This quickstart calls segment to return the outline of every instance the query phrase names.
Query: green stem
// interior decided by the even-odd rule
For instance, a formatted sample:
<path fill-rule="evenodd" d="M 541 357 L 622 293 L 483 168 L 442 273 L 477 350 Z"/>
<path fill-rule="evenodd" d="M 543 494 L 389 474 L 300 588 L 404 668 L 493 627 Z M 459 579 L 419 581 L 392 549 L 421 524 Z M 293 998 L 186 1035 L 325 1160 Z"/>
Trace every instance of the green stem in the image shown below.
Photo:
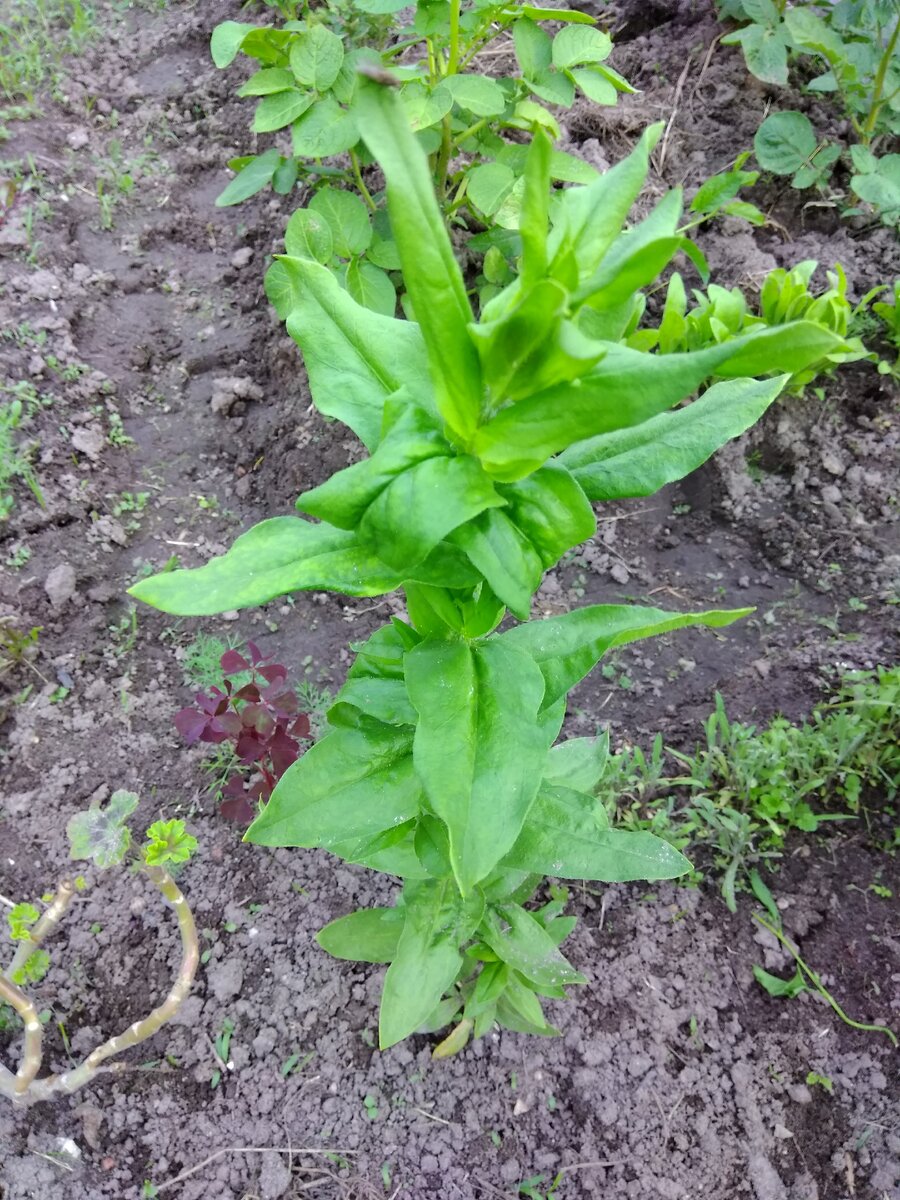
<path fill-rule="evenodd" d="M 9 967 L 2 974 L 2 978 L 12 982 L 14 977 L 44 940 L 51 933 L 62 918 L 75 895 L 74 885 L 66 879 L 59 886 L 52 902 L 47 910 L 40 918 L 35 926 L 30 932 L 29 937 L 18 944 L 14 957 Z"/>
<path fill-rule="evenodd" d="M 830 992 L 825 987 L 817 973 L 802 959 L 798 952 L 781 931 L 758 913 L 753 913 L 754 918 L 775 937 L 793 957 L 797 965 L 807 977 L 815 989 L 825 999 L 840 1018 L 849 1026 L 862 1031 L 885 1033 L 896 1047 L 900 1044 L 894 1032 L 886 1026 L 862 1023 L 854 1020 L 847 1015 Z"/>
<path fill-rule="evenodd" d="M 871 141 L 877 119 L 883 105 L 888 101 L 882 96 L 888 68 L 896 49 L 900 32 L 900 18 L 898 18 L 879 65 L 874 84 L 872 104 L 862 132 L 863 144 L 867 147 Z"/>
<path fill-rule="evenodd" d="M 359 160 L 355 151 L 352 147 L 349 152 L 353 174 L 358 189 L 367 205 L 372 212 L 376 212 L 376 205 L 371 195 L 366 186 L 361 173 Z"/>
<path fill-rule="evenodd" d="M 452 75 L 458 73 L 460 56 L 459 33 L 461 0 L 451 0 L 450 13 L 450 34 L 449 57 L 445 74 Z"/>
<path fill-rule="evenodd" d="M 482 118 L 456 136 L 453 140 L 453 145 L 457 147 L 461 146 L 462 142 L 475 134 L 487 125 L 487 118 Z"/>

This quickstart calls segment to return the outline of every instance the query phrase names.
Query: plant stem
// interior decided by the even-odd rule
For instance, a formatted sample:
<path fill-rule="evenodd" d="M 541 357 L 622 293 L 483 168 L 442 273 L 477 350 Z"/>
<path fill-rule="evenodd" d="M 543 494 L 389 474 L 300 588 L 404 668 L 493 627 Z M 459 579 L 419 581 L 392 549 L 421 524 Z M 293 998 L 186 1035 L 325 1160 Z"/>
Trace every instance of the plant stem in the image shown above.
<path fill-rule="evenodd" d="M 453 75 L 458 72 L 460 55 L 459 34 L 461 0 L 451 0 L 450 11 L 450 34 L 449 57 L 446 69 L 445 75 Z"/>
<path fill-rule="evenodd" d="M 16 973 L 21 969 L 34 952 L 59 923 L 73 899 L 75 894 L 74 884 L 65 879 L 60 884 L 52 902 L 47 910 L 40 918 L 28 937 L 19 943 L 10 966 L 2 974 L 2 978 L 12 982 Z"/>
<path fill-rule="evenodd" d="M 864 146 L 868 146 L 871 141 L 877 119 L 882 107 L 887 101 L 883 97 L 883 93 L 887 72 L 896 49 L 900 32 L 900 18 L 898 18 L 881 60 L 876 74 L 870 110 L 862 129 L 862 138 Z"/>
<path fill-rule="evenodd" d="M 825 987 L 817 973 L 803 960 L 796 949 L 779 929 L 759 914 L 754 912 L 753 917 L 775 937 L 793 957 L 797 965 L 807 977 L 815 989 L 829 1004 L 836 1013 L 847 1025 L 862 1031 L 881 1032 L 887 1035 L 896 1048 L 900 1043 L 894 1033 L 888 1026 L 860 1023 L 854 1020 L 847 1015 L 832 995 Z"/>
<path fill-rule="evenodd" d="M 352 147 L 349 152 L 354 178 L 358 189 L 367 205 L 372 212 L 376 211 L 376 205 L 362 178 L 358 156 Z"/>
<path fill-rule="evenodd" d="M 0 977 L 0 1000 L 13 1008 L 22 1020 L 24 1027 L 24 1047 L 21 1062 L 15 1077 L 4 1067 L 0 1067 L 0 1093 L 15 1101 L 23 1099 L 34 1080 L 42 1062 L 42 1028 L 34 1005 L 20 988 L 4 977 Z"/>

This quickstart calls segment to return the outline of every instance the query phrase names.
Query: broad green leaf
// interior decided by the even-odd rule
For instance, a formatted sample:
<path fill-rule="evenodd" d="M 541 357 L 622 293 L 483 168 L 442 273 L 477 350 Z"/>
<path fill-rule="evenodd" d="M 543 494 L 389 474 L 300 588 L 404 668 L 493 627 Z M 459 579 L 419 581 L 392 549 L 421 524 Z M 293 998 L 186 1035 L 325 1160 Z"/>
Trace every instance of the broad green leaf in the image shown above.
<path fill-rule="evenodd" d="M 355 713 L 351 721 L 347 713 L 347 709 L 352 709 L 390 725 L 416 725 L 416 712 L 410 701 L 403 680 L 378 678 L 363 675 L 347 679 L 328 712 L 328 720 L 333 725 L 358 725 Z"/>
<path fill-rule="evenodd" d="M 374 313 L 354 301 L 325 266 L 300 259 L 283 259 L 277 265 L 283 268 L 291 285 L 289 306 L 280 313 L 286 318 L 288 332 L 301 347 L 314 400 L 319 411 L 345 422 L 370 450 L 380 441 L 383 409 L 385 399 L 405 385 L 422 406 L 430 405 L 432 393 L 424 343 L 418 326 L 413 322 L 399 320 Z"/>
<path fill-rule="evenodd" d="M 396 307 L 396 292 L 392 281 L 384 271 L 370 262 L 355 258 L 348 264 L 346 276 L 346 286 L 349 293 L 356 301 L 368 309 L 386 316 L 393 317 Z"/>
<path fill-rule="evenodd" d="M 321 92 L 326 91 L 336 80 L 344 58 L 344 51 L 341 39 L 323 25 L 317 23 L 294 40 L 290 54 L 290 67 L 298 81 Z"/>
<path fill-rule="evenodd" d="M 586 494 L 593 501 L 652 495 L 668 483 L 681 479 L 697 468 L 727 441 L 741 434 L 758 420 L 781 391 L 789 377 L 782 376 L 776 379 L 762 382 L 744 378 L 716 384 L 692 404 L 669 413 L 664 413 L 634 427 L 609 433 L 579 444 L 563 455 L 562 459 Z"/>
<path fill-rule="evenodd" d="M 337 472 L 322 484 L 303 493 L 296 503 L 300 510 L 343 529 L 354 530 L 364 516 L 366 510 L 390 482 L 413 466 L 429 458 L 447 456 L 448 446 L 432 415 L 413 403 L 408 389 L 404 388 L 388 399 L 385 412 L 393 417 L 390 429 L 370 457 Z"/>
<path fill-rule="evenodd" d="M 586 13 L 576 10 L 547 7 L 516 3 L 516 13 L 533 21 L 546 20 L 582 24 L 592 24 L 595 18 Z"/>
<path fill-rule="evenodd" d="M 285 248 L 288 256 L 306 259 L 322 264 L 330 262 L 334 253 L 334 239 L 330 224 L 322 214 L 308 208 L 295 211 L 288 221 L 285 231 Z"/>
<path fill-rule="evenodd" d="M 256 29 L 255 25 L 231 21 L 226 21 L 217 25 L 212 32 L 210 45 L 211 55 L 215 65 L 219 68 L 224 68 L 231 64 L 240 49 L 245 36 Z"/>
<path fill-rule="evenodd" d="M 248 162 L 229 183 L 216 199 L 215 203 L 218 208 L 240 203 L 258 192 L 269 183 L 282 162 L 282 156 L 277 148 L 271 148 Z"/>
<path fill-rule="evenodd" d="M 596 168 L 579 158 L 564 151 L 552 150 L 550 158 L 550 174 L 552 179 L 559 181 L 588 185 L 598 178 L 599 174 Z"/>
<path fill-rule="evenodd" d="M 409 0 L 354 0 L 354 7 L 363 12 L 374 14 L 389 14 L 397 12 L 407 6 Z"/>
<path fill-rule="evenodd" d="M 784 87 L 788 85 L 788 49 L 787 40 L 782 30 L 777 28 L 767 28 L 754 24 L 722 37 L 723 44 L 741 44 L 746 63 L 751 73 L 762 81 Z"/>
<path fill-rule="evenodd" d="M 500 115 L 505 109 L 507 104 L 506 97 L 501 87 L 494 79 L 480 75 L 459 74 L 446 77 L 442 85 L 448 89 L 454 102 L 474 115 L 481 117 Z"/>
<path fill-rule="evenodd" d="M 406 682 L 410 698 L 419 715 L 414 744 L 414 760 L 432 811 L 443 820 L 449 829 L 451 862 L 462 893 L 466 894 L 491 871 L 516 840 L 537 789 L 548 745 L 535 728 L 543 693 L 543 679 L 528 655 L 509 651 L 499 638 L 477 645 L 428 639 L 411 650 L 405 660 Z"/>
<path fill-rule="evenodd" d="M 578 68 L 571 71 L 571 77 L 577 86 L 589 99 L 598 104 L 607 106 L 616 105 L 618 97 L 618 92 L 615 86 L 602 74 L 589 68 Z"/>
<path fill-rule="evenodd" d="M 428 351 L 429 365 L 439 410 L 452 431 L 466 440 L 473 434 L 479 418 L 482 389 L 478 357 L 466 328 L 473 318 L 464 283 L 434 193 L 431 175 L 424 155 L 408 125 L 399 100 L 390 89 L 365 81 L 360 87 L 356 107 L 364 139 L 385 173 L 391 226 L 400 255 L 406 287 Z"/>
<path fill-rule="evenodd" d="M 547 250 L 551 162 L 553 153 L 551 143 L 545 132 L 539 129 L 535 132 L 526 158 L 525 169 L 525 190 L 523 196 L 519 229 L 522 240 L 522 254 L 520 266 L 520 275 L 523 289 L 528 289 L 545 275 L 547 268 Z"/>
<path fill-rule="evenodd" d="M 483 913 L 483 899 L 476 895 L 463 902 L 451 880 L 406 883 L 403 893 L 404 924 L 395 955 L 385 977 L 380 1011 L 379 1044 L 381 1049 L 386 1049 L 407 1037 L 424 1023 L 453 983 L 462 963 L 460 948 L 470 937 Z"/>
<path fill-rule="evenodd" d="M 795 971 L 794 975 L 787 980 L 773 975 L 757 965 L 753 965 L 753 973 L 755 978 L 770 996 L 791 998 L 808 989 L 806 981 L 799 967 Z"/>
<path fill-rule="evenodd" d="M 551 747 L 543 773 L 544 784 L 557 784 L 581 792 L 591 793 L 600 781 L 606 768 L 609 755 L 609 734 L 592 738 L 588 737 L 570 738 Z M 606 816 L 600 806 L 597 810 L 598 819 Z M 605 820 L 598 820 L 599 824 L 605 824 Z"/>
<path fill-rule="evenodd" d="M 548 247 L 551 260 L 559 261 L 565 254 L 566 246 L 577 247 L 577 259 L 581 278 L 590 277 L 620 232 L 625 219 L 645 180 L 649 164 L 649 156 L 662 134 L 663 124 L 657 123 L 646 130 L 630 155 L 585 187 L 568 189 L 562 193 L 554 211 L 554 225 Z"/>
<path fill-rule="evenodd" d="M 817 145 L 816 135 L 809 118 L 802 113 L 794 111 L 782 111 L 770 115 L 761 123 L 754 136 L 754 148 L 757 160 L 762 168 L 777 174 L 791 174 L 803 166 L 814 152 Z"/>
<path fill-rule="evenodd" d="M 296 184 L 299 174 L 299 162 L 292 156 L 283 160 L 273 175 L 272 182 L 273 190 L 280 195 L 286 195 L 290 193 Z"/>
<path fill-rule="evenodd" d="M 479 934 L 498 958 L 529 981 L 540 986 L 561 986 L 585 983 L 587 979 L 570 965 L 544 928 L 532 914 L 515 903 L 487 909 L 479 927 Z"/>
<path fill-rule="evenodd" d="M 676 878 L 691 869 L 689 861 L 666 842 L 648 833 L 627 831 L 607 828 L 601 804 L 593 797 L 567 787 L 545 785 L 541 788 L 520 836 L 503 862 L 503 866 L 563 878 L 617 882 Z"/>
<path fill-rule="evenodd" d="M 713 610 L 690 614 L 678 614 L 636 605 L 592 605 L 555 617 L 527 622 L 499 635 L 498 641 L 532 657 L 543 672 L 546 688 L 542 706 L 548 707 L 566 694 L 588 674 L 607 651 L 617 646 L 691 626 L 724 627 L 751 613 L 753 609 Z"/>
<path fill-rule="evenodd" d="M 502 411 L 479 429 L 473 449 L 493 477 L 509 482 L 531 473 L 552 455 L 590 437 L 640 424 L 691 395 L 704 380 L 715 374 L 726 377 L 799 370 L 844 345 L 843 340 L 823 327 L 806 321 L 770 328 L 764 328 L 696 352 L 660 355 L 646 353 L 607 343 L 605 355 L 589 373 L 581 377 L 576 388 L 566 383 L 529 397 Z"/>
<path fill-rule="evenodd" d="M 353 114 L 342 108 L 332 96 L 325 96 L 318 101 L 292 125 L 292 150 L 297 157 L 320 158 L 341 154 L 355 145 L 359 139 L 359 132 Z"/>
<path fill-rule="evenodd" d="M 413 818 L 420 808 L 421 787 L 413 767 L 411 730 L 370 721 L 362 728 L 338 728 L 318 741 L 287 770 L 278 783 L 266 807 L 250 826 L 244 840 L 270 846 L 323 847 L 380 833 Z"/>
<path fill-rule="evenodd" d="M 857 196 L 877 209 L 886 224 L 900 224 L 900 154 L 886 154 L 877 159 L 874 170 L 868 173 L 854 174 L 851 179 L 851 188 Z"/>
<path fill-rule="evenodd" d="M 555 462 L 537 470 L 526 479 L 499 489 L 508 506 L 505 512 L 522 531 L 537 551 L 544 569 L 553 567 L 566 551 L 592 537 L 596 530 L 596 521 L 592 508 L 580 485 L 563 466 Z"/>
<path fill-rule="evenodd" d="M 682 208 L 682 195 L 680 187 L 668 192 L 645 219 L 614 240 L 593 273 L 584 277 L 575 299 L 588 302 L 593 309 L 607 310 L 618 306 L 630 299 L 636 290 L 651 282 L 668 263 L 675 252 L 687 243 L 676 231 Z"/>
<path fill-rule="evenodd" d="M 595 28 L 570 25 L 563 28 L 553 39 L 552 52 L 552 64 L 561 70 L 585 63 L 602 62 L 609 56 L 612 48 L 612 41 L 608 34 Z"/>
<path fill-rule="evenodd" d="M 567 74 L 562 73 L 550 67 L 543 70 L 535 75 L 526 77 L 524 81 L 527 87 L 538 97 L 548 103 L 568 108 L 573 103 L 575 96 L 574 84 Z"/>
<path fill-rule="evenodd" d="M 510 192 L 517 180 L 517 176 L 511 168 L 499 162 L 489 162 L 471 168 L 467 174 L 467 194 L 470 201 L 483 213 L 488 216 L 493 215 Z"/>
<path fill-rule="evenodd" d="M 568 292 L 553 279 L 539 279 L 525 293 L 514 307 L 499 319 L 470 325 L 470 332 L 479 356 L 484 383 L 494 407 L 507 399 L 517 400 L 540 390 L 542 370 L 551 376 L 542 385 L 549 386 L 559 381 L 558 373 L 553 370 L 554 349 L 558 342 L 559 329 L 568 305 Z M 586 363 L 582 359 L 582 374 L 593 364 L 589 358 Z M 600 347 L 593 362 L 603 353 Z M 544 367 L 548 357 L 552 361 Z M 572 376 L 567 371 L 563 378 Z"/>
<path fill-rule="evenodd" d="M 354 912 L 330 922 L 316 934 L 316 940 L 326 952 L 337 958 L 373 963 L 389 963 L 396 953 L 405 918 L 404 910 L 396 908 L 373 908 Z"/>
<path fill-rule="evenodd" d="M 439 124 L 453 107 L 453 96 L 445 80 L 432 88 L 420 80 L 412 80 L 401 87 L 399 97 L 411 129 L 417 132 Z"/>
<path fill-rule="evenodd" d="M 328 851 L 348 862 L 403 879 L 427 879 L 429 875 L 416 856 L 414 842 L 414 834 L 417 821 L 413 819 L 374 836 L 353 839 L 332 843 Z"/>
<path fill-rule="evenodd" d="M 262 68 L 253 75 L 237 92 L 238 97 L 253 96 L 262 96 L 294 88 L 294 79 L 292 73 L 284 68 Z"/>
<path fill-rule="evenodd" d="M 509 518 L 504 510 L 490 509 L 456 529 L 450 536 L 450 540 L 463 550 L 498 598 L 521 620 L 527 620 L 533 594 L 540 585 L 543 569 L 540 557 L 526 536 Z"/>
<path fill-rule="evenodd" d="M 368 508 L 358 528 L 360 542 L 383 555 L 398 571 L 407 572 L 423 561 L 439 542 L 455 528 L 487 508 L 502 506 L 504 502 L 476 459 L 468 455 L 454 458 L 437 457 L 424 460 L 394 478 L 379 494 Z"/>
<path fill-rule="evenodd" d="M 411 575 L 391 569 L 360 544 L 354 533 L 285 516 L 265 520 L 238 537 L 227 553 L 198 568 L 164 572 L 137 582 L 128 592 L 136 598 L 163 611 L 192 616 L 213 614 L 264 604 L 274 598 L 298 590 L 337 591 L 356 596 L 375 596 L 392 591 L 408 578 L 421 577 L 422 582 L 464 587 L 472 578 L 471 569 L 440 547 L 433 560 L 411 569 Z"/>
<path fill-rule="evenodd" d="M 504 992 L 498 999 L 496 1013 L 498 1023 L 509 1029 L 534 1036 L 559 1036 L 560 1030 L 548 1023 L 544 1017 L 540 1002 L 534 992 L 518 977 L 511 975 L 507 982 Z"/>
<path fill-rule="evenodd" d="M 516 56 L 523 75 L 527 78 L 532 78 L 551 65 L 552 59 L 552 42 L 550 37 L 533 21 L 526 16 L 516 21 L 513 29 L 514 43 Z"/>
<path fill-rule="evenodd" d="M 255 133 L 271 132 L 279 130 L 291 124 L 312 106 L 314 97 L 312 93 L 294 88 L 265 96 L 257 106 L 251 128 Z"/>

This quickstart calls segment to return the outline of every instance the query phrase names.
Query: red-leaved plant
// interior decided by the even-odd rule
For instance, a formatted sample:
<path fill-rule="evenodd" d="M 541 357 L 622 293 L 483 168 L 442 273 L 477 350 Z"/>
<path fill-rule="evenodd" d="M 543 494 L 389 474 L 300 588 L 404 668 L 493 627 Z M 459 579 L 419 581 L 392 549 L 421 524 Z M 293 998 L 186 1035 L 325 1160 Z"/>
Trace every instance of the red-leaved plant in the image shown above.
<path fill-rule="evenodd" d="M 299 713 L 297 693 L 287 684 L 288 672 L 284 665 L 270 662 L 253 642 L 247 642 L 248 658 L 232 648 L 220 657 L 223 685 L 195 693 L 195 706 L 185 707 L 175 715 L 174 724 L 189 746 L 201 742 L 216 744 L 232 741 L 237 759 L 245 770 L 233 771 L 222 790 L 224 800 L 219 810 L 226 819 L 248 824 L 268 800 L 277 782 L 302 753 L 299 739 L 309 738 L 310 724 L 307 714 Z M 231 677 L 250 672 L 251 679 L 235 690 Z"/>

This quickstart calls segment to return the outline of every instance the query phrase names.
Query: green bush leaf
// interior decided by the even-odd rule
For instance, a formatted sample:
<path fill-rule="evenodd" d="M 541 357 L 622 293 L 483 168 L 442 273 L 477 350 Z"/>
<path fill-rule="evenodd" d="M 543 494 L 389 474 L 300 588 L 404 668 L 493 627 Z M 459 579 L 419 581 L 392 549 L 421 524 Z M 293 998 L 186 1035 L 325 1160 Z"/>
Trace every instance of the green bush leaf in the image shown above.
<path fill-rule="evenodd" d="M 609 56 L 612 48 L 612 41 L 608 34 L 595 28 L 575 25 L 568 25 L 555 35 L 552 46 L 552 64 L 561 70 L 585 63 L 602 62 Z"/>
<path fill-rule="evenodd" d="M 784 87 L 788 85 L 788 46 L 786 37 L 780 28 L 765 27 L 754 24 L 722 37 L 723 44 L 741 44 L 749 72 L 764 82 Z"/>
<path fill-rule="evenodd" d="M 471 113 L 479 117 L 494 116 L 501 114 L 507 106 L 507 100 L 502 88 L 494 79 L 482 75 L 459 74 L 446 77 L 442 84 L 450 93 L 454 102 Z"/>
<path fill-rule="evenodd" d="M 213 31 L 210 45 L 211 55 L 215 65 L 220 69 L 229 66 L 239 51 L 246 35 L 256 29 L 255 25 L 231 21 L 225 21 L 216 26 Z"/>
<path fill-rule="evenodd" d="M 542 706 L 548 707 L 565 695 L 590 672 L 603 655 L 613 647 L 691 626 L 723 627 L 751 613 L 753 609 L 713 610 L 690 614 L 678 614 L 636 605 L 592 605 L 558 616 L 522 624 L 498 636 L 500 642 L 530 656 L 540 667 L 547 685 Z"/>
<path fill-rule="evenodd" d="M 451 430 L 465 439 L 471 436 L 478 422 L 481 400 L 481 382 L 478 356 L 465 328 L 473 319 L 465 287 L 437 202 L 427 161 L 410 130 L 399 100 L 390 89 L 366 81 L 360 86 L 356 106 L 363 136 L 386 175 L 391 228 L 403 263 L 404 281 L 428 351 L 430 369 L 438 407 Z"/>
<path fill-rule="evenodd" d="M 757 160 L 762 168 L 779 175 L 792 174 L 807 162 L 817 147 L 816 134 L 810 121 L 804 114 L 794 111 L 783 111 L 772 114 L 761 123 L 754 136 L 754 148 Z"/>
<path fill-rule="evenodd" d="M 619 94 L 615 86 L 602 74 L 588 68 L 579 68 L 571 71 L 571 77 L 576 85 L 589 99 L 598 104 L 608 106 L 615 105 Z"/>
<path fill-rule="evenodd" d="M 294 88 L 294 78 L 291 72 L 284 68 L 263 68 L 255 73 L 237 92 L 238 97 L 253 96 L 261 96 L 292 89 Z"/>
<path fill-rule="evenodd" d="M 535 728 L 543 692 L 541 673 L 527 655 L 509 651 L 497 638 L 473 647 L 464 642 L 445 642 L 428 638 L 408 653 L 405 662 L 407 690 L 419 716 L 414 745 L 414 761 L 432 809 L 449 827 L 451 866 L 464 895 L 488 874 L 514 843 L 536 792 L 548 745 Z"/>
<path fill-rule="evenodd" d="M 545 929 L 533 915 L 517 904 L 507 904 L 494 908 L 488 908 L 479 927 L 479 934 L 497 957 L 526 979 L 539 986 L 553 987 L 586 983 L 586 978 L 569 964 Z"/>
<path fill-rule="evenodd" d="M 271 132 L 279 130 L 294 122 L 312 106 L 314 97 L 312 93 L 294 88 L 265 96 L 257 106 L 251 128 L 255 133 Z"/>
<path fill-rule="evenodd" d="M 515 172 L 509 167 L 499 162 L 491 162 L 478 165 L 467 172 L 467 194 L 470 201 L 483 213 L 487 216 L 493 215 L 510 193 L 517 179 Z"/>
<path fill-rule="evenodd" d="M 373 908 L 354 912 L 330 922 L 316 934 L 316 941 L 328 953 L 337 958 L 372 963 L 388 963 L 395 957 L 405 918 L 404 910 L 396 908 Z"/>
<path fill-rule="evenodd" d="M 324 264 L 330 263 L 334 253 L 334 240 L 330 223 L 322 213 L 309 209 L 299 209 L 292 214 L 288 221 L 285 231 L 285 247 L 287 255 Z"/>
<path fill-rule="evenodd" d="M 369 721 L 359 728 L 338 728 L 318 741 L 288 769 L 279 781 L 267 805 L 246 832 L 245 839 L 258 845 L 328 848 L 351 839 L 372 836 L 410 819 L 420 810 L 421 786 L 412 765 L 412 730 Z"/>
<path fill-rule="evenodd" d="M 74 859 L 93 860 L 102 870 L 121 863 L 131 844 L 131 836 L 126 821 L 138 806 L 139 798 L 136 794 L 123 790 L 116 790 L 103 808 L 98 804 L 72 816 L 65 827 L 70 845 L 70 856 Z"/>
<path fill-rule="evenodd" d="M 570 738 L 551 747 L 543 773 L 544 784 L 557 784 L 581 792 L 591 793 L 603 776 L 609 757 L 609 734 L 592 738 L 586 737 Z M 605 815 L 602 808 L 598 808 L 596 813 Z M 599 823 L 605 825 L 605 820 Z"/>
<path fill-rule="evenodd" d="M 657 416 L 635 427 L 606 434 L 579 444 L 562 457 L 589 499 L 593 501 L 652 495 L 668 483 L 681 479 L 697 468 L 727 441 L 741 434 L 758 420 L 784 387 L 789 376 L 783 376 L 773 381 L 758 381 L 743 378 L 714 385 L 700 398 L 684 408 Z"/>
<path fill-rule="evenodd" d="M 392 569 L 361 545 L 354 533 L 289 517 L 278 517 L 263 521 L 238 537 L 227 553 L 198 568 L 164 572 L 137 582 L 128 592 L 136 598 L 163 611 L 185 615 L 209 615 L 263 604 L 274 598 L 299 590 L 332 590 L 358 596 L 375 596 L 392 591 L 408 578 L 420 577 L 420 582 L 464 587 L 471 578 L 471 571 L 441 550 L 431 563 L 425 563 L 410 575 Z"/>
<path fill-rule="evenodd" d="M 648 833 L 609 829 L 599 800 L 568 787 L 543 783 L 518 840 L 502 862 L 505 867 L 563 878 L 617 882 L 676 878 L 690 870 L 690 861 L 666 842 Z"/>
<path fill-rule="evenodd" d="M 323 25 L 317 23 L 293 41 L 290 54 L 291 70 L 298 81 L 321 92 L 326 91 L 336 80 L 344 58 L 344 51 L 341 39 Z"/>
<path fill-rule="evenodd" d="M 463 550 L 494 593 L 521 621 L 528 618 L 532 596 L 540 585 L 542 574 L 542 563 L 534 547 L 523 532 L 509 518 L 504 510 L 490 509 L 456 529 L 450 536 L 451 540 Z"/>
<path fill-rule="evenodd" d="M 285 259 L 275 265 L 284 269 L 290 289 L 281 311 L 286 318 L 287 330 L 302 349 L 313 397 L 319 411 L 345 422 L 370 450 L 380 441 L 384 401 L 405 385 L 420 404 L 427 405 L 432 393 L 424 343 L 417 324 L 387 317 L 362 307 L 344 290 L 326 267 L 299 259 Z"/>
<path fill-rule="evenodd" d="M 566 551 L 592 537 L 596 530 L 596 520 L 591 506 L 580 485 L 566 469 L 557 462 L 552 462 L 518 483 L 503 486 L 498 489 L 508 505 L 505 511 L 527 537 L 537 551 L 544 569 L 554 566 Z"/>
<path fill-rule="evenodd" d="M 347 291 L 355 300 L 366 308 L 386 316 L 393 317 L 396 307 L 396 292 L 392 281 L 384 271 L 370 262 L 355 258 L 348 264 L 345 280 Z"/>
<path fill-rule="evenodd" d="M 474 895 L 467 901 L 461 900 L 451 880 L 406 883 L 403 893 L 405 920 L 395 955 L 385 977 L 379 1022 L 379 1044 L 382 1051 L 402 1040 L 424 1024 L 456 977 L 462 962 L 460 947 L 471 935 L 483 912 L 483 898 Z"/>
<path fill-rule="evenodd" d="M 283 160 L 278 148 L 272 148 L 249 161 L 230 182 L 215 200 L 216 207 L 224 207 L 240 203 L 258 192 L 270 182 Z"/>
<path fill-rule="evenodd" d="M 320 158 L 341 154 L 355 145 L 359 140 L 359 132 L 353 114 L 342 108 L 332 96 L 325 96 L 319 100 L 292 125 L 292 150 L 297 157 Z"/>
<path fill-rule="evenodd" d="M 552 59 L 552 42 L 550 37 L 532 20 L 525 16 L 515 22 L 513 30 L 515 53 L 524 78 L 534 78 L 551 65 Z"/>

